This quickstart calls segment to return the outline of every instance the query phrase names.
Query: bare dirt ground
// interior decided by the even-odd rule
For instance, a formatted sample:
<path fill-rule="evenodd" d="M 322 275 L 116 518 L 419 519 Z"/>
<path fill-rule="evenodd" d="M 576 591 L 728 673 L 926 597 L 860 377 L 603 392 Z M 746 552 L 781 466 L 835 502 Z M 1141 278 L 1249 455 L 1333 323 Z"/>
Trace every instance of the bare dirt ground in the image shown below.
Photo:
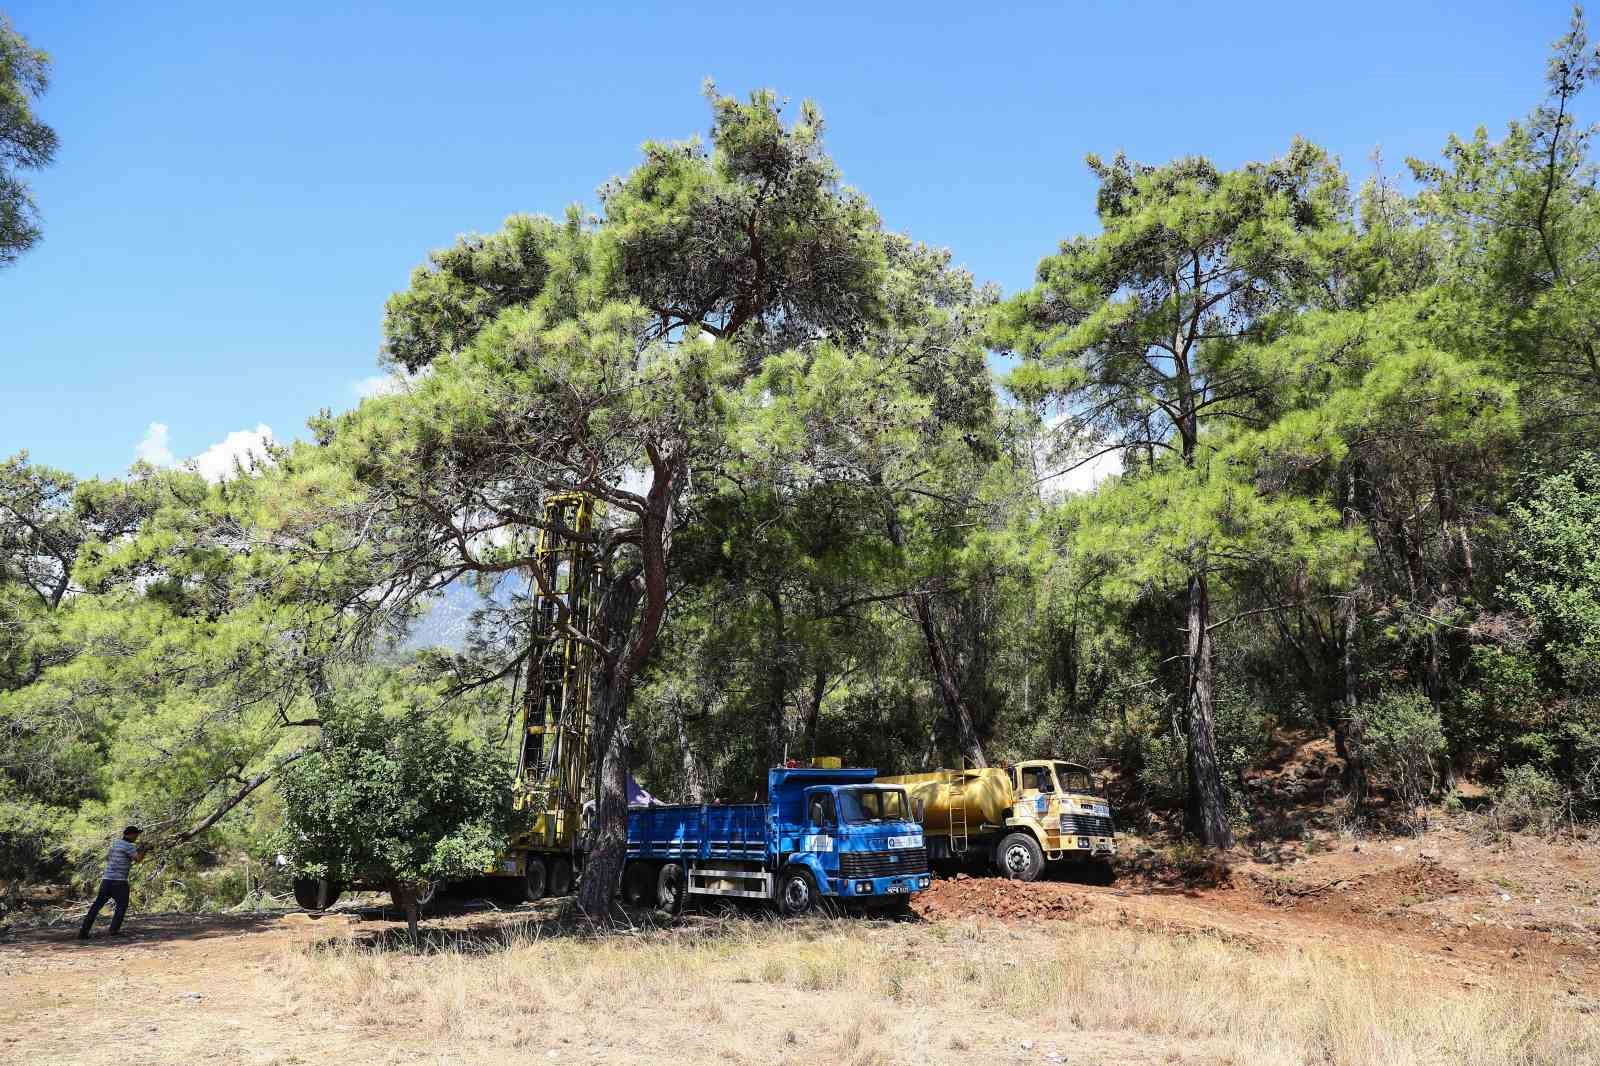
<path fill-rule="evenodd" d="M 1320 836 L 1185 879 L 1151 861 L 1133 861 L 1120 883 L 1100 887 L 1062 878 L 1026 885 L 982 877 L 945 878 L 917 899 L 906 920 L 787 924 L 745 919 L 729 934 L 724 919 L 702 914 L 620 935 L 586 936 L 554 901 L 508 911 L 460 908 L 430 922 L 433 956 L 399 952 L 397 915 L 375 907 L 317 915 L 132 915 L 123 938 L 78 943 L 68 924 L 17 930 L 0 942 L 0 1062 L 37 1064 L 475 1062 L 843 1061 L 1144 1063 L 1466 1061 L 1385 1053 L 1341 1051 L 1338 1026 L 1271 1054 L 1235 1059 L 1252 1039 L 1201 1020 L 1142 1015 L 1119 999 L 1102 1006 L 1104 1025 L 1082 1009 L 1100 971 L 1126 1000 L 1144 988 L 1181 1002 L 1182 982 L 1247 981 L 1254 964 L 1279 967 L 1287 983 L 1305 979 L 1305 966 L 1381 974 L 1396 999 L 1465 1004 L 1466 1017 L 1489 1003 L 1536 996 L 1549 1025 L 1600 1028 L 1600 844 L 1513 837 L 1491 845 L 1468 827 L 1441 827 L 1421 836 L 1378 840 Z M 1016 988 L 1051 987 L 1048 1011 L 1034 1011 Z M 1251 1004 L 1222 1004 L 1248 1030 Z M 1526 1061 L 1597 1062 L 1570 1051 Z"/>
<path fill-rule="evenodd" d="M 1363 954 L 1375 948 L 1433 979 L 1444 973 L 1465 986 L 1519 987 L 1530 983 L 1559 985 L 1585 1007 L 1600 1007 L 1600 846 L 1590 841 L 1553 841 L 1517 836 L 1489 845 L 1473 830 L 1443 826 L 1420 836 L 1377 840 L 1318 840 L 1281 851 L 1267 862 L 1236 854 L 1217 884 L 1204 874 L 1194 886 L 1141 879 L 1104 888 L 1050 882 L 1030 889 L 1069 894 L 1088 904 L 1088 920 L 1236 938 L 1245 943 Z"/>

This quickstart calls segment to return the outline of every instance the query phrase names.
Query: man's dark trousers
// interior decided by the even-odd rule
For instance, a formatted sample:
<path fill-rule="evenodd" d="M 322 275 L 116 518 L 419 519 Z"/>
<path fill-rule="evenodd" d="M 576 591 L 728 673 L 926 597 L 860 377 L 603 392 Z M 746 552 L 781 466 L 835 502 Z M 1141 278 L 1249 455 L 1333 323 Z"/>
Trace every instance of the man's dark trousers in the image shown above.
<path fill-rule="evenodd" d="M 109 929 L 111 935 L 119 932 L 123 922 L 129 899 L 129 881 L 102 880 L 97 895 L 80 928 L 80 937 L 88 935 L 102 907 L 109 901 L 114 902 L 114 910 Z"/>

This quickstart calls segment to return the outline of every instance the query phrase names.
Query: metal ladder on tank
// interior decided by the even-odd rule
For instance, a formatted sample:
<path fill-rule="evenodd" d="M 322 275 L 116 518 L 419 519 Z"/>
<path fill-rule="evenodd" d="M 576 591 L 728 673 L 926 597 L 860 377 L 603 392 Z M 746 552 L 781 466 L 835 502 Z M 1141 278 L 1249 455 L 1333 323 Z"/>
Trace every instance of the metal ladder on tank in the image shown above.
<path fill-rule="evenodd" d="M 953 857 L 964 857 L 969 847 L 969 827 L 965 797 L 966 778 L 963 773 L 957 772 L 950 785 L 948 809 L 949 825 L 949 843 Z"/>

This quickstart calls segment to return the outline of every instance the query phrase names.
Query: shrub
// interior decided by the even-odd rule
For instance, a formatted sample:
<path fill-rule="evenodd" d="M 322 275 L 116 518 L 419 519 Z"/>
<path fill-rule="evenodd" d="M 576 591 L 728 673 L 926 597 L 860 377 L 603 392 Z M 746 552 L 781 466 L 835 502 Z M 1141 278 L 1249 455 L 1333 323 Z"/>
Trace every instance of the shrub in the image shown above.
<path fill-rule="evenodd" d="M 436 721 L 413 717 L 391 718 L 369 705 L 324 722 L 322 747 L 286 769 L 278 784 L 286 815 L 278 846 L 300 875 L 387 884 L 407 901 L 407 916 L 415 935 L 414 891 L 420 883 L 469 876 L 491 865 L 511 835 L 514 817 L 508 766 L 497 752 L 452 738 L 447 727 Z"/>
<path fill-rule="evenodd" d="M 1403 809 L 1403 816 L 1408 823 L 1415 823 L 1418 810 L 1434 792 L 1438 781 L 1438 761 L 1448 748 L 1440 716 L 1430 701 L 1418 690 L 1388 691 L 1363 704 L 1357 712 L 1361 722 L 1367 761 L 1371 769 L 1392 792 Z"/>
<path fill-rule="evenodd" d="M 1509 506 L 1515 537 L 1511 553 L 1512 564 L 1503 589 L 1506 599 L 1538 625 L 1540 641 L 1559 675 L 1574 691 L 1600 691 L 1600 554 L 1593 549 L 1600 540 L 1600 451 L 1576 454 L 1562 470 L 1530 476 L 1521 497 Z"/>
<path fill-rule="evenodd" d="M 1497 824 L 1504 829 L 1548 832 L 1555 828 L 1569 808 L 1569 797 L 1565 789 L 1552 777 L 1530 764 L 1506 770 L 1498 795 L 1494 815 Z"/>

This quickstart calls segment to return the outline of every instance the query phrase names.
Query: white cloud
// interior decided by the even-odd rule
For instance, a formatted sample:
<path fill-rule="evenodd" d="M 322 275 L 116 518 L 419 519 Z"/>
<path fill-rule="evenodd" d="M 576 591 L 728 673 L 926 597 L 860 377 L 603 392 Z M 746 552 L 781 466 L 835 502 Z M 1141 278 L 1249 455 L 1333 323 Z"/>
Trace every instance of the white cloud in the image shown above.
<path fill-rule="evenodd" d="M 623 491 L 634 493 L 642 496 L 648 493 L 653 484 L 653 473 L 641 467 L 629 467 L 623 471 L 623 475 L 618 485 Z"/>
<path fill-rule="evenodd" d="M 396 394 L 407 390 L 410 385 L 431 372 L 432 366 L 425 366 L 414 373 L 407 372 L 402 368 L 397 368 L 389 374 L 379 374 L 366 377 L 350 382 L 348 387 L 351 394 L 359 400 Z"/>
<path fill-rule="evenodd" d="M 1123 469 L 1122 451 L 1112 451 L 1092 458 L 1073 467 L 1078 460 L 1062 460 L 1047 468 L 1055 471 L 1041 481 L 1039 487 L 1042 497 L 1055 498 L 1076 493 L 1084 493 L 1092 491 L 1107 479 L 1121 474 Z"/>
<path fill-rule="evenodd" d="M 405 381 L 396 375 L 373 375 L 350 383 L 350 391 L 359 399 L 364 399 L 393 394 L 400 391 L 404 387 Z"/>
<path fill-rule="evenodd" d="M 268 447 L 274 440 L 271 427 L 263 423 L 250 430 L 234 431 L 198 454 L 181 461 L 182 465 L 199 473 L 209 481 L 219 482 L 234 474 L 236 462 L 248 470 L 253 462 L 270 462 Z M 159 422 L 152 422 L 134 450 L 136 460 L 167 468 L 181 465 L 171 447 L 169 425 Z"/>
<path fill-rule="evenodd" d="M 160 422 L 152 422 L 135 448 L 135 460 L 144 462 L 160 467 L 172 466 L 176 458 L 170 448 L 168 425 Z"/>
<path fill-rule="evenodd" d="M 269 459 L 268 446 L 273 440 L 271 427 L 263 423 L 250 430 L 235 431 L 186 462 L 209 481 L 221 481 L 234 473 L 237 464 L 249 469 L 253 460 L 265 462 Z"/>

